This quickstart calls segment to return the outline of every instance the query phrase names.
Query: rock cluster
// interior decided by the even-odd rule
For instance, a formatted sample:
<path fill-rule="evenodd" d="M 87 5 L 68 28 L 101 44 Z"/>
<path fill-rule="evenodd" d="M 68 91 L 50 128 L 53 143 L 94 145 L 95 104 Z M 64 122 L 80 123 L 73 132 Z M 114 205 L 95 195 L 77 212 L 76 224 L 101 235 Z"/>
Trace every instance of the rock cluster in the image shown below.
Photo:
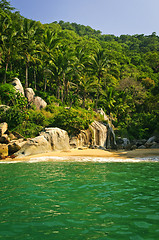
<path fill-rule="evenodd" d="M 21 146 L 25 143 L 25 139 L 20 135 L 15 133 L 15 134 L 10 133 L 8 130 L 8 124 L 4 122 L 0 124 L 0 159 L 2 159 L 8 156 L 9 154 L 10 156 L 12 155 L 19 150 L 20 150 Z"/>
<path fill-rule="evenodd" d="M 70 146 L 73 148 L 89 147 L 92 148 L 108 149 L 112 148 L 114 149 L 116 148 L 115 135 L 112 128 L 111 128 L 109 124 L 106 125 L 100 122 L 96 121 L 94 121 L 89 127 L 89 129 L 82 131 L 81 132 L 78 136 L 72 136 L 70 139 Z"/>
<path fill-rule="evenodd" d="M 8 127 L 7 123 L 1 123 L 0 126 L 0 159 L 3 159 L 9 156 L 12 158 L 16 157 L 19 158 L 32 155 L 49 152 L 56 150 L 69 150 L 70 147 L 69 142 L 69 138 L 67 132 L 61 129 L 57 128 L 47 128 L 42 132 L 39 134 L 41 135 L 27 140 L 24 138 L 19 134 L 14 132 L 14 134 L 13 134 L 8 131 Z"/>
<path fill-rule="evenodd" d="M 117 139 L 117 143 L 118 149 L 134 150 L 135 149 L 145 149 L 149 148 L 151 149 L 155 148 L 159 148 L 159 138 L 155 136 L 153 136 L 148 139 L 134 140 L 130 142 L 130 140 L 126 138 L 119 138 Z"/>
<path fill-rule="evenodd" d="M 37 110 L 39 110 L 46 107 L 47 105 L 47 103 L 40 97 L 35 95 L 35 94 L 32 88 L 26 88 L 24 92 L 24 89 L 21 83 L 21 82 L 18 78 L 14 78 L 14 79 L 12 83 L 12 84 L 14 87 L 16 91 L 17 91 L 27 98 L 29 104 L 31 104 L 35 105 Z"/>

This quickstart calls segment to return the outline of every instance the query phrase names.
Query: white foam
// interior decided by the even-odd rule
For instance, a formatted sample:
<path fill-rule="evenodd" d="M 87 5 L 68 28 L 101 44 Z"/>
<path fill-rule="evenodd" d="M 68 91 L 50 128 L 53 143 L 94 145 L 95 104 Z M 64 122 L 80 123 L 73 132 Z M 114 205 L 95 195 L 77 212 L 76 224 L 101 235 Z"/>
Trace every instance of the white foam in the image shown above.
<path fill-rule="evenodd" d="M 111 157 L 107 158 L 99 157 L 83 157 L 73 156 L 65 157 L 45 156 L 46 157 L 41 157 L 31 158 L 30 160 L 24 161 L 19 160 L 15 161 L 16 160 L 10 161 L 0 161 L 0 163 L 6 164 L 15 163 L 32 163 L 52 161 L 61 161 L 66 162 L 64 161 L 71 162 L 98 162 L 102 163 L 109 162 L 145 162 L 159 162 L 159 156 L 154 156 L 139 158 L 115 158 Z"/>

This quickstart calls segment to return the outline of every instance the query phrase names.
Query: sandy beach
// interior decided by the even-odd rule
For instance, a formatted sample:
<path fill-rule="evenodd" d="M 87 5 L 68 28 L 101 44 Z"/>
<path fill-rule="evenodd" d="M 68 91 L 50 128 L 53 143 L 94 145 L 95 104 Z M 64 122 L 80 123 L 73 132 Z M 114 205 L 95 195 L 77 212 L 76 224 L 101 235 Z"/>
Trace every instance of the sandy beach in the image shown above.
<path fill-rule="evenodd" d="M 72 149 L 68 151 L 55 151 L 47 153 L 40 154 L 27 156 L 23 158 L 15 158 L 11 161 L 27 161 L 34 158 L 35 159 L 43 157 L 74 157 L 72 156 L 81 157 L 90 157 L 111 158 L 115 159 L 118 158 L 126 159 L 131 158 L 143 158 L 148 157 L 159 156 L 159 149 L 138 149 L 131 151 L 126 151 L 122 150 L 118 151 L 106 151 L 98 149 L 85 149 L 81 150 L 77 149 Z M 11 160 L 11 159 L 12 158 L 8 158 L 5 160 Z M 53 160 L 56 161 L 56 160 L 57 159 Z"/>

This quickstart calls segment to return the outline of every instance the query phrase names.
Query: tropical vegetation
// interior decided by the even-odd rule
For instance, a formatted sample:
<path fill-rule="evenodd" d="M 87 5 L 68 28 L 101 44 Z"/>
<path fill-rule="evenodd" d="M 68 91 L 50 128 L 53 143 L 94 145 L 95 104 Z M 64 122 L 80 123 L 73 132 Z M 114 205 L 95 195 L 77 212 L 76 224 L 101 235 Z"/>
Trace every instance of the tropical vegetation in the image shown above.
<path fill-rule="evenodd" d="M 115 35 L 104 34 L 89 27 L 74 23 L 64 22 L 62 21 L 45 24 L 25 18 L 11 6 L 9 1 L 1 0 L 0 3 L 0 98 L 1 104 L 6 104 L 11 107 L 7 112 L 0 111 L 0 120 L 8 122 L 11 130 L 20 129 L 25 136 L 31 136 L 36 135 L 39 130 L 46 126 L 58 126 L 67 129 L 70 134 L 78 133 L 80 129 L 85 129 L 92 120 L 99 117 L 94 112 L 100 107 L 109 115 L 117 133 L 122 136 L 133 138 L 145 138 L 155 133 L 159 135 L 159 38 L 154 31 L 149 37 L 143 34 L 114 36 Z M 16 94 L 9 84 L 14 77 L 18 77 L 24 86 L 33 88 L 37 95 L 41 96 L 48 104 L 47 109 L 40 111 L 36 111 L 33 106 L 29 108 L 24 98 Z M 65 107 L 69 108 L 68 112 Z"/>

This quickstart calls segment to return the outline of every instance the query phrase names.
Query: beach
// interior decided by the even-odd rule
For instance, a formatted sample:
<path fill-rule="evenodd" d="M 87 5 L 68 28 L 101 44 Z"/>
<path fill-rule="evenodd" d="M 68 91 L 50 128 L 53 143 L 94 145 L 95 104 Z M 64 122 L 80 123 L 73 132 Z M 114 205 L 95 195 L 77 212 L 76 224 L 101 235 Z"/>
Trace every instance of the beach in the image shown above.
<path fill-rule="evenodd" d="M 91 149 L 87 148 L 89 149 L 73 149 L 66 151 L 54 151 L 46 153 L 41 154 L 33 155 L 26 156 L 22 158 L 16 158 L 10 159 L 12 158 L 7 158 L 6 161 L 8 160 L 15 161 L 27 161 L 31 159 L 45 158 L 46 157 L 52 158 L 53 161 L 60 161 L 61 158 L 61 162 L 64 157 L 69 160 L 69 157 L 82 157 L 101 158 L 124 159 L 128 159 L 133 158 L 131 159 L 143 158 L 159 156 L 159 149 L 138 149 L 130 151 L 121 150 L 115 151 L 112 150 L 112 151 L 96 149 Z M 57 156 L 57 160 L 56 158 Z"/>

